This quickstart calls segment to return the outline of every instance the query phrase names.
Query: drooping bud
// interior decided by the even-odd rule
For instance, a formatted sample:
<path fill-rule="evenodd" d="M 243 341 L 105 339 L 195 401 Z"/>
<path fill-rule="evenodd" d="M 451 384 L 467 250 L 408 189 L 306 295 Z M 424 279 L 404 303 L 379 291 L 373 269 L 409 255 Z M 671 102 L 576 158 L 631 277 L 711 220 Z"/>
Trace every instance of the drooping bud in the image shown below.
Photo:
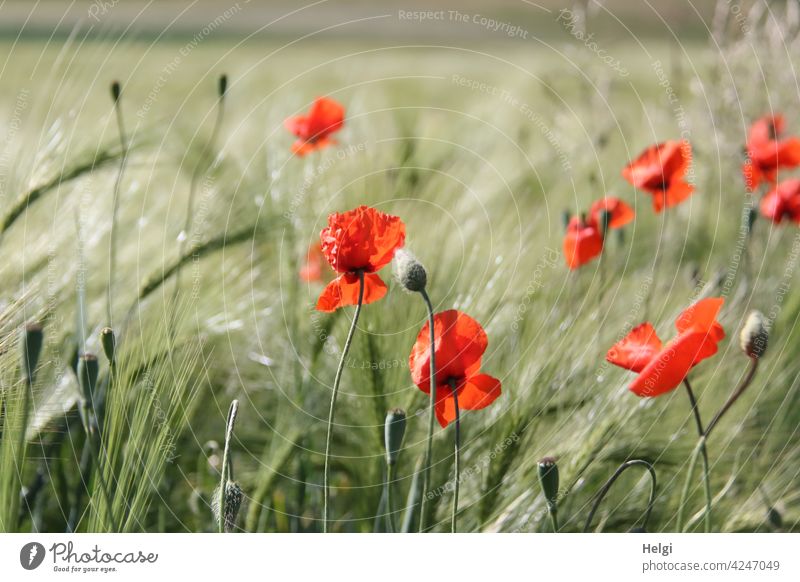
<path fill-rule="evenodd" d="M 541 488 L 547 502 L 549 511 L 553 511 L 557 508 L 559 493 L 559 475 L 555 457 L 546 457 L 538 461 L 538 475 Z"/>
<path fill-rule="evenodd" d="M 115 339 L 115 335 L 111 327 L 104 327 L 100 333 L 100 338 L 104 353 L 109 363 L 115 363 L 115 347 L 116 343 Z"/>
<path fill-rule="evenodd" d="M 34 379 L 35 374 L 42 348 L 43 342 L 43 329 L 39 324 L 33 323 L 28 325 L 24 328 L 21 346 L 22 353 L 21 362 L 22 374 L 28 384 L 32 384 Z"/>
<path fill-rule="evenodd" d="M 119 81 L 114 81 L 111 86 L 111 90 L 112 98 L 116 104 L 119 100 L 121 95 L 121 86 Z"/>
<path fill-rule="evenodd" d="M 237 517 L 244 497 L 243 492 L 238 482 L 231 481 L 227 481 L 225 486 L 224 503 L 224 531 L 228 533 L 234 530 Z M 220 502 L 219 485 L 213 493 L 212 502 L 212 510 L 215 518 L 215 522 L 219 521 L 220 513 L 219 500 Z"/>
<path fill-rule="evenodd" d="M 78 363 L 78 377 L 81 390 L 84 399 L 90 406 L 93 401 L 94 390 L 96 388 L 99 371 L 99 365 L 97 357 L 89 352 L 81 356 Z"/>
<path fill-rule="evenodd" d="M 767 349 L 769 334 L 765 317 L 761 312 L 754 310 L 749 314 L 740 334 L 740 342 L 741 348 L 748 357 L 755 359 L 762 357 Z"/>
<path fill-rule="evenodd" d="M 388 411 L 385 422 L 385 437 L 386 459 L 388 465 L 394 465 L 397 461 L 402 444 L 406 428 L 406 413 L 401 409 L 398 408 Z"/>
<path fill-rule="evenodd" d="M 226 74 L 222 74 L 219 78 L 218 88 L 219 98 L 224 97 L 227 90 L 228 78 Z"/>
<path fill-rule="evenodd" d="M 395 268 L 396 278 L 406 290 L 413 292 L 420 292 L 424 291 L 427 283 L 427 274 L 423 265 L 418 261 L 414 255 L 404 249 L 400 249 L 395 254 L 394 262 Z"/>

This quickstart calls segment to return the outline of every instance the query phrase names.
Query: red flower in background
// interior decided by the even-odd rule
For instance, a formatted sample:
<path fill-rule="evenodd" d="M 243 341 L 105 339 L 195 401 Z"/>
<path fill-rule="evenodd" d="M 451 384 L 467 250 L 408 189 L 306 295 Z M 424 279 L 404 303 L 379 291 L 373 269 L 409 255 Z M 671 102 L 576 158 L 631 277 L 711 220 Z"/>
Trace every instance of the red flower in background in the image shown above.
<path fill-rule="evenodd" d="M 725 336 L 723 328 L 715 319 L 724 302 L 724 298 L 708 298 L 700 301 L 683 311 L 676 321 L 678 335 L 663 347 L 651 323 L 644 323 L 634 328 L 627 336 L 612 347 L 608 352 L 606 358 L 610 363 L 638 373 L 637 378 L 630 384 L 629 389 L 640 397 L 655 397 L 670 391 L 680 385 L 694 366 L 717 352 L 717 345 Z"/>
<path fill-rule="evenodd" d="M 653 206 L 656 213 L 660 213 L 665 207 L 672 207 L 686 199 L 694 192 L 694 187 L 686 182 L 684 178 L 690 164 L 692 155 L 691 146 L 688 142 L 668 141 L 648 148 L 639 157 L 624 168 L 622 172 L 623 177 L 635 187 L 645 191 L 653 196 Z"/>
<path fill-rule="evenodd" d="M 470 410 L 483 409 L 494 401 L 501 393 L 501 382 L 496 378 L 480 373 L 481 358 L 489 343 L 485 332 L 478 322 L 460 311 L 449 310 L 434 315 L 436 373 L 436 393 L 435 412 L 441 426 L 445 427 L 455 419 L 455 408 L 454 389 L 458 400 L 459 409 Z M 430 394 L 430 328 L 427 322 L 420 331 L 410 354 L 409 363 L 413 381 L 426 394 Z"/>
<path fill-rule="evenodd" d="M 288 118 L 284 123 L 285 127 L 298 138 L 291 147 L 293 153 L 299 156 L 303 156 L 308 153 L 335 143 L 330 135 L 341 129 L 344 121 L 344 107 L 336 101 L 326 97 L 320 97 L 315 100 L 310 109 L 308 115 L 300 115 Z"/>
<path fill-rule="evenodd" d="M 784 217 L 800 225 L 800 179 L 790 179 L 779 183 L 768 192 L 761 201 L 760 208 L 762 214 L 777 224 L 782 222 Z"/>
<path fill-rule="evenodd" d="M 307 282 L 317 282 L 322 280 L 322 271 L 324 263 L 324 256 L 322 250 L 321 244 L 315 243 L 309 247 L 304 265 L 301 268 L 299 274 L 301 280 Z"/>
<path fill-rule="evenodd" d="M 600 214 L 604 210 L 608 213 L 609 217 L 608 227 L 614 229 L 620 228 L 628 224 L 635 218 L 635 214 L 632 208 L 620 199 L 613 197 L 605 197 L 594 202 L 591 206 L 589 212 L 589 217 L 595 224 L 600 225 L 601 218 Z"/>
<path fill-rule="evenodd" d="M 405 237 L 405 225 L 399 218 L 362 205 L 355 209 L 342 213 L 333 213 L 328 218 L 328 225 L 320 234 L 322 251 L 332 268 L 341 275 L 329 283 L 319 297 L 316 308 L 321 311 L 330 312 L 344 306 L 357 304 L 359 289 L 359 272 L 364 272 L 364 283 L 363 304 L 371 303 L 382 298 L 387 292 L 387 286 L 375 272 L 387 265 L 392 259 L 396 250 L 404 245 Z"/>
<path fill-rule="evenodd" d="M 570 269 L 574 270 L 595 258 L 603 251 L 603 237 L 597 224 L 593 218 L 585 219 L 578 217 L 572 217 L 567 227 L 567 231 L 563 243 L 563 250 L 567 265 Z"/>
<path fill-rule="evenodd" d="M 746 186 L 749 191 L 755 190 L 763 182 L 775 183 L 779 168 L 790 168 L 800 165 L 800 138 L 792 137 L 780 139 L 785 129 L 785 121 L 781 114 L 763 116 L 753 123 L 749 131 L 746 147 L 747 160 L 743 165 L 742 170 Z"/>

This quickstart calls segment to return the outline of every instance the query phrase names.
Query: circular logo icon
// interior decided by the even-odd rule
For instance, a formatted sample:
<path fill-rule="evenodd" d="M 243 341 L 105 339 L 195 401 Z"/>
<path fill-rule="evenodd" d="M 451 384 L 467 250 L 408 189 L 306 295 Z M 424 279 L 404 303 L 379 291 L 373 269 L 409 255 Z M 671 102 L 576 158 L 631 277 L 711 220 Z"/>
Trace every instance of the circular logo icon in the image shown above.
<path fill-rule="evenodd" d="M 43 545 L 37 542 L 30 542 L 23 546 L 20 552 L 20 562 L 23 568 L 27 570 L 33 570 L 41 565 L 45 557 L 45 549 Z"/>

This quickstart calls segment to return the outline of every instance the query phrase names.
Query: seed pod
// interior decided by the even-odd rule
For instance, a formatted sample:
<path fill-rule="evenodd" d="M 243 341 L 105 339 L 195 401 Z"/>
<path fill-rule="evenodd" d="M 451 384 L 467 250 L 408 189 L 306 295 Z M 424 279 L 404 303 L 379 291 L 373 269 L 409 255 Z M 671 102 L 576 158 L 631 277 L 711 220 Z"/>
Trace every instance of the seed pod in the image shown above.
<path fill-rule="evenodd" d="M 413 292 L 420 292 L 424 291 L 427 283 L 427 274 L 425 268 L 416 258 L 413 254 L 403 249 L 399 249 L 395 254 L 395 271 L 397 279 L 406 290 Z"/>
<path fill-rule="evenodd" d="M 87 352 L 81 356 L 78 363 L 78 378 L 83 397 L 90 407 L 93 402 L 93 397 L 97 382 L 99 371 L 99 364 L 96 356 Z"/>
<path fill-rule="evenodd" d="M 109 327 L 104 327 L 100 333 L 100 338 L 104 353 L 109 363 L 115 363 L 115 347 L 116 343 L 114 331 Z"/>
<path fill-rule="evenodd" d="M 765 318 L 761 312 L 753 310 L 749 315 L 740 333 L 740 342 L 741 348 L 748 357 L 755 359 L 762 357 L 766 351 L 768 343 L 769 334 Z"/>
<path fill-rule="evenodd" d="M 406 413 L 401 409 L 398 408 L 388 411 L 385 422 L 385 437 L 386 459 L 388 465 L 394 465 L 397 461 L 406 429 Z"/>
<path fill-rule="evenodd" d="M 545 457 L 538 462 L 538 474 L 540 485 L 548 505 L 549 510 L 553 511 L 557 508 L 559 492 L 559 474 L 555 457 Z"/>
<path fill-rule="evenodd" d="M 34 379 L 36 368 L 37 367 L 43 344 L 43 332 L 42 327 L 38 324 L 33 323 L 26 326 L 24 330 L 21 345 L 22 354 L 21 359 L 21 367 L 23 375 L 28 384 L 32 384 Z"/>

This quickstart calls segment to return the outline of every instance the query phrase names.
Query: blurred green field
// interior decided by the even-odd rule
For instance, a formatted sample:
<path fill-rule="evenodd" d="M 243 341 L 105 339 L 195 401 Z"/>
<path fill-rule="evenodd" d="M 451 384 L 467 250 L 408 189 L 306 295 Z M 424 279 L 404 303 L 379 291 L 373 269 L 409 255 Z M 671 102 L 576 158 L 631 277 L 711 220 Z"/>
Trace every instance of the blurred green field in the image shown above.
<path fill-rule="evenodd" d="M 503 395 L 487 410 L 464 415 L 460 531 L 538 532 L 550 529 L 536 476 L 536 460 L 549 454 L 560 459 L 562 530 L 580 531 L 596 491 L 622 461 L 640 457 L 655 465 L 660 487 L 649 530 L 673 532 L 686 467 L 696 440 L 690 408 L 682 389 L 653 400 L 641 400 L 625 389 L 633 375 L 604 362 L 605 353 L 630 327 L 648 319 L 668 339 L 677 313 L 701 296 L 726 296 L 721 320 L 727 334 L 718 354 L 691 372 L 703 417 L 710 419 L 747 369 L 737 332 L 750 309 L 761 309 L 772 321 L 771 343 L 754 383 L 710 439 L 715 531 L 797 531 L 800 518 L 800 413 L 797 266 L 800 243 L 797 228 L 758 221 L 746 250 L 741 225 L 746 199 L 740 169 L 747 126 L 770 109 L 786 113 L 790 131 L 800 131 L 795 71 L 796 29 L 785 23 L 785 44 L 774 41 L 772 25 L 759 26 L 745 42 L 613 42 L 603 49 L 626 68 L 623 76 L 581 43 L 507 42 L 477 46 L 394 46 L 336 41 L 289 44 L 203 42 L 189 49 L 183 40 L 143 43 L 75 38 L 65 44 L 4 40 L 0 115 L 0 210 L 5 217 L 33 189 L 42 191 L 0 235 L 4 258 L 0 265 L 0 375 L 5 411 L 0 459 L 0 524 L 5 531 L 65 531 L 72 516 L 78 531 L 215 531 L 210 499 L 218 480 L 226 412 L 235 397 L 241 406 L 233 447 L 236 474 L 247 499 L 237 524 L 243 531 L 321 532 L 323 451 L 330 388 L 352 309 L 329 315 L 312 310 L 321 286 L 301 282 L 296 274 L 329 213 L 367 204 L 401 217 L 407 225 L 407 245 L 428 268 L 430 294 L 437 310 L 460 308 L 483 324 L 491 341 L 482 368 L 503 381 Z M 405 499 L 425 444 L 427 398 L 411 383 L 407 356 L 425 317 L 424 304 L 392 282 L 386 299 L 364 308 L 342 383 L 333 442 L 333 531 L 371 532 L 380 527 L 385 410 L 399 406 L 409 411 L 409 427 L 398 471 L 397 498 Z M 119 379 L 106 400 L 103 476 L 113 484 L 111 513 L 100 489 L 96 461 L 83 476 L 79 470 L 85 441 L 76 410 L 79 390 L 72 368 L 76 352 L 101 353 L 97 332 L 110 323 L 119 332 Z M 695 196 L 660 216 L 619 174 L 624 165 L 650 143 L 684 137 L 693 143 Z M 638 215 L 623 239 L 611 238 L 601 260 L 570 274 L 561 255 L 562 212 L 579 213 L 605 194 L 622 197 Z M 46 346 L 35 389 L 21 499 L 17 468 L 8 449 L 24 389 L 18 375 L 18 329 L 32 319 L 44 323 Z M 282 120 L 307 108 L 318 94 L 344 102 L 348 116 L 337 147 L 306 158 L 292 158 Z M 112 200 L 120 153 L 109 84 L 122 82 L 122 107 L 131 149 L 122 182 L 112 321 L 105 316 Z M 650 483 L 632 470 L 613 489 L 594 522 L 602 531 L 626 531 L 641 520 Z M 453 431 L 436 429 L 433 507 L 438 529 L 448 531 Z M 216 82 L 223 72 L 230 80 L 219 139 L 206 157 L 217 108 Z M 690 493 L 689 530 L 702 530 L 703 489 L 699 474 Z M 199 184 L 188 231 L 181 236 L 194 172 Z M 174 275 L 160 281 L 181 255 L 185 256 L 177 296 Z M 782 526 L 767 521 L 770 506 L 780 513 Z"/>

